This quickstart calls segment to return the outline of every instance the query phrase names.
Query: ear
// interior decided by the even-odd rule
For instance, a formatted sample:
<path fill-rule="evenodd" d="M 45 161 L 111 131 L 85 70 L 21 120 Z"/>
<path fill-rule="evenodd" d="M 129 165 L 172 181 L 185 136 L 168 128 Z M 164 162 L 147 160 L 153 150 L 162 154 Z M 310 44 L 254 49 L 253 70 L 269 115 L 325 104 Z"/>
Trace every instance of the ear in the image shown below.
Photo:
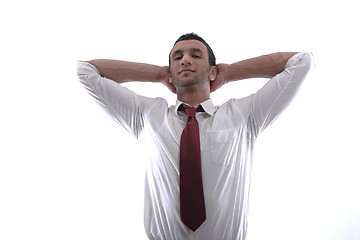
<path fill-rule="evenodd" d="M 209 80 L 212 81 L 214 81 L 216 79 L 218 70 L 217 67 L 218 66 L 210 66 Z"/>

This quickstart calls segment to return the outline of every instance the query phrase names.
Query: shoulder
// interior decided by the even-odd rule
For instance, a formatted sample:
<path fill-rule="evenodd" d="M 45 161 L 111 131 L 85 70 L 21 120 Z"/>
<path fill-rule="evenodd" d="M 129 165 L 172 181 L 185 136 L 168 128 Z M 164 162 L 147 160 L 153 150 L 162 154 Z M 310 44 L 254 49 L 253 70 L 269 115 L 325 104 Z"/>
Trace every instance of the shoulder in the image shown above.
<path fill-rule="evenodd" d="M 243 98 L 232 98 L 227 101 L 221 105 L 220 106 L 216 106 L 217 110 L 216 111 L 216 115 L 223 116 L 231 119 L 235 119 L 240 121 L 245 122 L 250 111 L 252 103 L 253 95 L 253 94 Z"/>
<path fill-rule="evenodd" d="M 142 111 L 145 115 L 150 115 L 152 116 L 165 114 L 170 108 L 169 109 L 168 103 L 164 98 L 160 97 L 153 98 L 139 95 L 136 95 L 138 100 L 138 103 Z"/>

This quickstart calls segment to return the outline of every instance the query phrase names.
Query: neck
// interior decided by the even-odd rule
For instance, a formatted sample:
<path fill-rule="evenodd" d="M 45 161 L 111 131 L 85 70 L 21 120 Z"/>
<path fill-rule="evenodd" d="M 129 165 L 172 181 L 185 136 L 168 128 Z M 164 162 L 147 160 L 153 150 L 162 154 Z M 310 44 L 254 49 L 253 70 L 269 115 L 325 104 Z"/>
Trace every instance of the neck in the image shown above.
<path fill-rule="evenodd" d="M 185 88 L 178 88 L 177 91 L 177 99 L 188 104 L 192 106 L 194 106 L 203 102 L 209 99 L 210 99 L 210 87 L 207 89 L 187 87 Z"/>

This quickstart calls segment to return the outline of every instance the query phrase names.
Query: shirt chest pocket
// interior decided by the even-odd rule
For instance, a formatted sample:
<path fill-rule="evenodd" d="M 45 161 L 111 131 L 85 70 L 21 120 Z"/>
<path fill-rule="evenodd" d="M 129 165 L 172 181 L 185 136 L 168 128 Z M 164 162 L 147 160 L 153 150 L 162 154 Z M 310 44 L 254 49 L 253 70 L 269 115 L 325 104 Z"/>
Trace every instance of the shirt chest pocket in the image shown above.
<path fill-rule="evenodd" d="M 232 157 L 234 153 L 235 147 L 235 130 L 233 129 L 224 129 L 226 130 L 222 130 L 215 132 L 208 132 L 207 134 L 209 146 L 209 152 L 211 157 L 211 161 L 213 164 L 220 165 L 228 165 L 231 161 L 232 163 Z"/>

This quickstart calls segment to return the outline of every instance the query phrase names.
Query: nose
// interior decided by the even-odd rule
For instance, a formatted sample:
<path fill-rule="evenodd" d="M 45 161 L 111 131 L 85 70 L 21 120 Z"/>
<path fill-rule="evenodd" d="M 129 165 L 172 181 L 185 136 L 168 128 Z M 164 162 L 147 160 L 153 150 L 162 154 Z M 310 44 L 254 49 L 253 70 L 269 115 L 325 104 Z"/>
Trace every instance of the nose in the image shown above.
<path fill-rule="evenodd" d="M 186 65 L 192 65 L 192 60 L 191 56 L 190 56 L 187 54 L 185 54 L 182 58 L 181 65 L 185 66 Z"/>

